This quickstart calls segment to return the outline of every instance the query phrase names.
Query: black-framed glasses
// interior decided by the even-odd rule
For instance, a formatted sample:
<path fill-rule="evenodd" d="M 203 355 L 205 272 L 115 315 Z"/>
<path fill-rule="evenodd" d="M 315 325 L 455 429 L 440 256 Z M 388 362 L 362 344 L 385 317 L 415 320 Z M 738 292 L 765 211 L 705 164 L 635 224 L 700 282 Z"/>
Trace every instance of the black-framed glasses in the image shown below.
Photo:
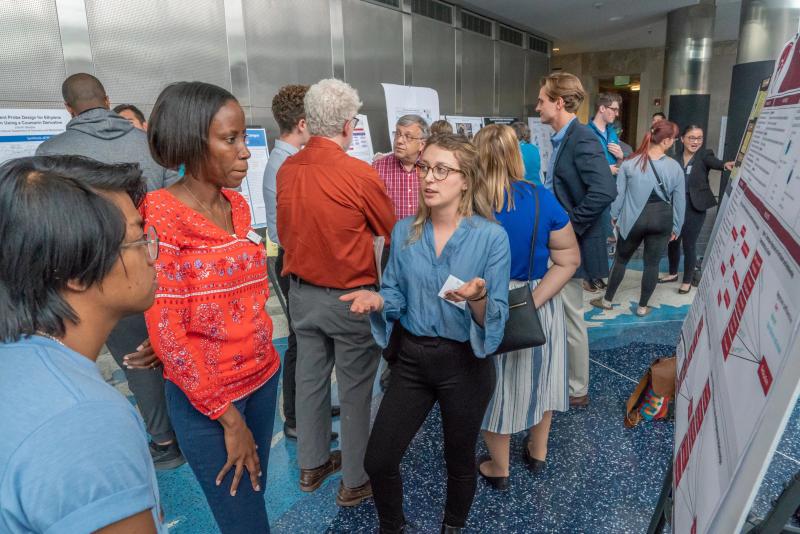
<path fill-rule="evenodd" d="M 436 181 L 442 181 L 446 179 L 450 173 L 461 173 L 462 171 L 458 169 L 453 169 L 443 165 L 430 166 L 421 162 L 417 162 L 415 166 L 418 178 L 422 180 L 426 179 L 431 170 Z"/>
<path fill-rule="evenodd" d="M 350 120 L 352 127 L 354 129 L 358 126 L 360 119 L 357 117 L 355 117 Z"/>
<path fill-rule="evenodd" d="M 421 137 L 416 137 L 412 136 L 407 133 L 403 133 L 399 131 L 396 131 L 392 132 L 394 139 L 398 139 L 403 138 L 406 142 L 417 141 L 424 139 Z"/>
<path fill-rule="evenodd" d="M 608 107 L 607 109 L 612 111 L 618 114 L 621 112 L 621 108 L 619 107 Z"/>
<path fill-rule="evenodd" d="M 703 141 L 704 137 L 702 136 L 688 136 L 687 139 L 690 142 L 699 142 Z"/>
<path fill-rule="evenodd" d="M 149 257 L 152 261 L 156 261 L 159 256 L 159 245 L 160 241 L 155 227 L 149 226 L 143 236 L 143 239 L 132 242 L 122 244 L 119 248 L 128 248 L 141 246 L 145 246 Z"/>

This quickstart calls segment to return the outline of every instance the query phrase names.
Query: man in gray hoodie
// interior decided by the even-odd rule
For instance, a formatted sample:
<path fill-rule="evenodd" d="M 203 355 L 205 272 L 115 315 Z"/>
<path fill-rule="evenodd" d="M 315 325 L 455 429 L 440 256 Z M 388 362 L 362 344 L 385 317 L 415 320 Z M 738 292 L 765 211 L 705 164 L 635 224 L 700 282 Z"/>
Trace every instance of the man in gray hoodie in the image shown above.
<path fill-rule="evenodd" d="M 165 187 L 178 180 L 177 173 L 159 166 L 151 157 L 146 133 L 136 128 L 126 119 L 111 111 L 108 97 L 101 82 L 91 74 L 79 73 L 69 77 L 62 83 L 62 93 L 66 108 L 73 118 L 67 125 L 65 132 L 49 139 L 38 147 L 35 155 L 79 155 L 106 163 L 138 163 L 146 180 L 148 191 Z M 150 345 L 143 314 L 138 314 L 122 319 L 112 331 L 106 344 L 113 357 L 126 374 L 129 387 L 135 398 L 151 438 L 150 451 L 157 469 L 169 469 L 179 466 L 185 461 L 180 451 L 167 413 L 162 372 Z"/>

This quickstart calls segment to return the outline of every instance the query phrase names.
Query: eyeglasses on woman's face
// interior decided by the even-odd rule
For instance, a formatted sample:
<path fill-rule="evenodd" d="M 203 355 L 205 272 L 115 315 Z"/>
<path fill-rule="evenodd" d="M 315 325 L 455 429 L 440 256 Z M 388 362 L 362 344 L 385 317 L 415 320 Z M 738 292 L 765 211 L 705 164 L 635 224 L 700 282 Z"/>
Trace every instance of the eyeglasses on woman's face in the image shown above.
<path fill-rule="evenodd" d="M 144 234 L 142 239 L 128 243 L 124 243 L 119 247 L 123 249 L 135 247 L 145 246 L 148 256 L 151 261 L 156 261 L 159 256 L 159 245 L 160 241 L 156 230 L 153 226 L 149 226 Z"/>
<path fill-rule="evenodd" d="M 441 164 L 431 166 L 423 162 L 417 162 L 415 165 L 418 178 L 422 180 L 426 179 L 431 170 L 436 181 L 442 181 L 446 179 L 450 173 L 461 173 L 460 169 L 454 169 Z"/>

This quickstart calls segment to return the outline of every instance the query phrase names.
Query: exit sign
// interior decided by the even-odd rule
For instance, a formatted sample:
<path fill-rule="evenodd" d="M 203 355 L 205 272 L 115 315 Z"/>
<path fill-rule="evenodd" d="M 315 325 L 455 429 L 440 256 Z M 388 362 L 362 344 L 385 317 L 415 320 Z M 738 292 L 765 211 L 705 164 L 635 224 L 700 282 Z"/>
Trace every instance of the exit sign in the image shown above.
<path fill-rule="evenodd" d="M 630 76 L 615 76 L 614 79 L 614 85 L 617 86 L 625 86 L 629 84 L 630 82 Z"/>

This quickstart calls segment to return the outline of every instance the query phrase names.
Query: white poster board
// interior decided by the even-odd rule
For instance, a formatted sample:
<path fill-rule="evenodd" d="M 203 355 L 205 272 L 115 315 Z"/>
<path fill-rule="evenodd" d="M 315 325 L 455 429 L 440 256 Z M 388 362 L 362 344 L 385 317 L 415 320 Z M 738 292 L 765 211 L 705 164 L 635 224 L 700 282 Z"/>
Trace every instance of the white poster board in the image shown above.
<path fill-rule="evenodd" d="M 351 144 L 347 152 L 351 156 L 360 159 L 365 162 L 371 164 L 374 153 L 367 115 L 357 114 L 358 124 L 354 130 Z"/>
<path fill-rule="evenodd" d="M 6 108 L 0 110 L 0 163 L 17 157 L 33 156 L 39 144 L 53 136 L 63 132 L 71 118 L 68 112 L 63 109 L 20 109 Z"/>
<path fill-rule="evenodd" d="M 717 157 L 721 159 L 724 157 L 724 153 L 725 141 L 727 126 L 727 116 L 722 116 L 721 118 L 719 138 L 717 154 Z"/>
<path fill-rule="evenodd" d="M 707 252 L 707 262 L 698 292 L 682 330 L 677 356 L 675 451 L 673 470 L 673 532 L 699 534 L 740 532 L 795 402 L 800 388 L 800 345 L 798 339 L 800 312 L 800 130 L 794 126 L 800 121 L 800 59 L 794 54 L 788 64 L 777 64 L 784 74 L 773 79 L 769 94 L 756 124 L 739 174 L 715 237 Z"/>
<path fill-rule="evenodd" d="M 382 83 L 386 102 L 389 136 L 390 140 L 398 119 L 404 115 L 413 114 L 421 116 L 429 125 L 439 118 L 439 103 L 438 94 L 434 89 L 428 88 Z"/>
<path fill-rule="evenodd" d="M 454 133 L 466 136 L 468 139 L 472 139 L 483 126 L 483 117 L 478 117 L 447 115 L 446 119 L 453 128 Z"/>
<path fill-rule="evenodd" d="M 538 147 L 540 155 L 542 173 L 546 172 L 548 168 L 550 157 L 552 156 L 553 148 L 551 138 L 556 133 L 551 126 L 542 123 L 540 117 L 528 117 L 528 124 L 531 131 L 531 142 Z"/>
<path fill-rule="evenodd" d="M 247 128 L 247 146 L 251 154 L 248 164 L 247 176 L 241 185 L 241 193 L 246 199 L 251 210 L 251 225 L 255 228 L 265 227 L 267 223 L 265 202 L 263 194 L 263 179 L 269 155 L 268 148 L 266 130 L 262 128 Z"/>

